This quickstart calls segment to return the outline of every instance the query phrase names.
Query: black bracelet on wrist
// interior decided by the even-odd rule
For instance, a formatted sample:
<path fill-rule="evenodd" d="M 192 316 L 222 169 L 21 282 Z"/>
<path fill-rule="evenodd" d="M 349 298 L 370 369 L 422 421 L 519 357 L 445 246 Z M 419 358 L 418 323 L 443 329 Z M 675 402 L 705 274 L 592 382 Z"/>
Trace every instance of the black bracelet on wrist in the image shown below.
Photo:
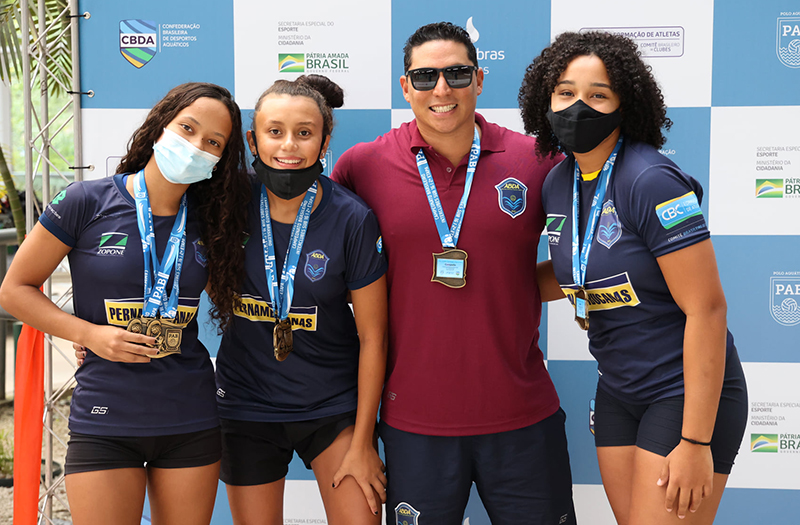
<path fill-rule="evenodd" d="M 695 445 L 706 446 L 710 446 L 712 442 L 703 442 L 688 438 L 681 435 L 681 440 L 683 440 Z"/>

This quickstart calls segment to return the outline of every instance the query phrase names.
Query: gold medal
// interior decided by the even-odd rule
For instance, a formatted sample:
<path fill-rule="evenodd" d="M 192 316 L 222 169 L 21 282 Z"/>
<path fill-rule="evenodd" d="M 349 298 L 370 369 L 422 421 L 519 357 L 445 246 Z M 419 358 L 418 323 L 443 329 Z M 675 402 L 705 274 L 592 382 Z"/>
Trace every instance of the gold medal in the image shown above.
<path fill-rule="evenodd" d="M 430 281 L 440 283 L 451 288 L 461 288 L 465 286 L 466 280 L 467 253 L 462 250 L 454 248 L 448 248 L 443 253 L 433 253 L 433 275 Z"/>
<path fill-rule="evenodd" d="M 575 320 L 582 330 L 588 330 L 589 326 L 588 301 L 588 297 L 584 287 L 579 287 L 574 297 L 575 316 Z"/>
<path fill-rule="evenodd" d="M 170 320 L 162 318 L 160 321 L 162 334 L 161 335 L 161 343 L 159 346 L 159 353 L 156 357 L 160 358 L 168 355 L 179 354 L 181 353 L 182 327 Z"/>
<path fill-rule="evenodd" d="M 273 333 L 273 347 L 275 358 L 279 361 L 284 361 L 293 350 L 293 337 L 291 323 L 288 318 L 281 320 L 276 320 L 276 321 Z"/>
<path fill-rule="evenodd" d="M 155 345 L 145 345 L 155 348 L 159 350 L 158 354 L 150 357 L 155 358 L 159 358 L 174 354 L 181 354 L 180 347 L 182 336 L 182 328 L 170 320 L 144 316 L 130 320 L 126 328 L 128 332 L 140 333 L 156 339 Z"/>
<path fill-rule="evenodd" d="M 147 321 L 147 318 L 134 318 L 129 321 L 127 325 L 126 330 L 132 333 L 144 333 L 146 328 L 146 323 L 143 323 L 143 319 Z"/>

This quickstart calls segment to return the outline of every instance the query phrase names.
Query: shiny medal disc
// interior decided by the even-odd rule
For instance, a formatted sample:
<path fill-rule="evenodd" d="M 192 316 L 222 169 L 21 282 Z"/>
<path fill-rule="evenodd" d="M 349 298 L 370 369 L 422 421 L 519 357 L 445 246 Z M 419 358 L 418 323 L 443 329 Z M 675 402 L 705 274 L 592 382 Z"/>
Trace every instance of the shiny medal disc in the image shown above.
<path fill-rule="evenodd" d="M 162 329 L 162 335 L 161 344 L 159 347 L 159 354 L 155 357 L 164 357 L 168 355 L 181 354 L 182 328 L 171 320 L 162 318 L 160 321 Z"/>
<path fill-rule="evenodd" d="M 466 280 L 467 253 L 460 249 L 452 248 L 440 253 L 433 253 L 433 275 L 430 281 L 440 283 L 451 288 L 460 288 L 465 286 Z"/>
<path fill-rule="evenodd" d="M 136 334 L 144 333 L 146 328 L 147 323 L 143 323 L 143 320 L 146 320 L 148 318 L 134 318 L 129 321 L 127 325 L 126 330 L 132 333 L 138 333 Z"/>
<path fill-rule="evenodd" d="M 163 357 L 162 353 L 163 343 L 163 328 L 160 319 L 156 318 L 143 318 L 143 321 L 147 321 L 144 334 L 157 340 L 153 347 L 158 349 L 159 353 L 155 357 Z"/>
<path fill-rule="evenodd" d="M 155 345 L 146 345 L 159 349 L 159 354 L 149 357 L 158 358 L 177 353 L 180 353 L 180 344 L 182 336 L 182 329 L 173 323 L 163 319 L 142 316 L 131 320 L 127 325 L 126 330 L 132 333 L 139 333 L 156 339 Z"/>
<path fill-rule="evenodd" d="M 588 302 L 588 298 L 584 288 L 580 287 L 577 291 L 574 297 L 575 315 L 575 320 L 582 330 L 588 330 L 589 325 Z"/>
<path fill-rule="evenodd" d="M 288 318 L 286 319 L 276 321 L 273 333 L 273 347 L 275 358 L 279 361 L 284 361 L 293 350 L 293 337 L 291 324 Z"/>

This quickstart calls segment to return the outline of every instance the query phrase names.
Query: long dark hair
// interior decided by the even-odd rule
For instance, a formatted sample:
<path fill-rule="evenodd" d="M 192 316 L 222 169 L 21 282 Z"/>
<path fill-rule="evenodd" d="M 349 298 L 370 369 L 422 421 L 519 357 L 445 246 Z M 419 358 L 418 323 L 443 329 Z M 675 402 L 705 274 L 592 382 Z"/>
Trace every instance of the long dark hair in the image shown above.
<path fill-rule="evenodd" d="M 244 272 L 244 251 L 242 247 L 243 232 L 246 228 L 246 211 L 250 196 L 249 180 L 243 168 L 245 160 L 240 109 L 227 89 L 213 84 L 192 82 L 175 87 L 151 109 L 144 122 L 133 134 L 129 142 L 127 152 L 117 167 L 116 173 L 135 173 L 144 168 L 153 154 L 152 146 L 162 134 L 164 128 L 184 109 L 200 98 L 209 98 L 221 101 L 229 111 L 232 127 L 231 133 L 221 157 L 211 178 L 190 185 L 187 193 L 192 206 L 190 212 L 196 214 L 201 223 L 201 237 L 207 252 L 209 279 L 209 295 L 213 304 L 210 317 L 218 322 L 220 331 L 224 330 L 230 322 L 235 304 L 240 302 L 239 293 Z"/>
<path fill-rule="evenodd" d="M 621 131 L 627 138 L 649 144 L 657 148 L 666 142 L 661 129 L 669 130 L 673 122 L 666 116 L 666 107 L 662 93 L 648 65 L 641 58 L 636 44 L 627 37 L 596 31 L 584 33 L 565 32 L 559 35 L 551 45 L 543 50 L 527 68 L 518 97 L 524 126 L 527 133 L 537 136 L 537 151 L 543 155 L 554 155 L 560 150 L 560 144 L 553 132 L 546 115 L 556 83 L 571 61 L 578 56 L 593 55 L 599 57 L 605 65 L 611 84 L 611 89 L 620 97 Z"/>

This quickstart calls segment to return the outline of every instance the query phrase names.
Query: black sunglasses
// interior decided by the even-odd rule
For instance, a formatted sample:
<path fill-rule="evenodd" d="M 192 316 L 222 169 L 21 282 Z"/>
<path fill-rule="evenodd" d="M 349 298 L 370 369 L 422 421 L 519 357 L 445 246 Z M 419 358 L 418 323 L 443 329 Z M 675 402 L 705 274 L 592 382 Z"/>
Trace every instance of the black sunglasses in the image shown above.
<path fill-rule="evenodd" d="M 406 75 L 410 80 L 413 87 L 419 91 L 426 91 L 434 89 L 438 81 L 440 72 L 443 74 L 448 86 L 454 89 L 458 89 L 468 87 L 472 82 L 472 73 L 478 69 L 478 66 L 466 65 L 459 65 L 442 68 L 420 68 L 406 71 Z"/>

